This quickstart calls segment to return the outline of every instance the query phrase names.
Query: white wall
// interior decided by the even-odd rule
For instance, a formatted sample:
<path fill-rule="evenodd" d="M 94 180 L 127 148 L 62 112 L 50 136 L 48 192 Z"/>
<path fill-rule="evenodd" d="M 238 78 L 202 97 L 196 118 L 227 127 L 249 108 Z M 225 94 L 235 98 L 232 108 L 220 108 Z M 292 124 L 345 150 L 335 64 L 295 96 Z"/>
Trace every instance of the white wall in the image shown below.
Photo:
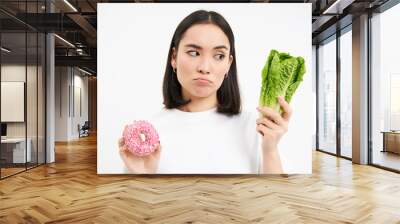
<path fill-rule="evenodd" d="M 55 98 L 55 121 L 56 125 L 55 130 L 55 141 L 67 141 L 79 138 L 78 128 L 78 124 L 83 125 L 84 122 L 88 120 L 88 78 L 81 72 L 75 68 L 69 67 L 56 67 Z M 79 113 L 79 109 L 76 105 L 81 105 L 82 113 Z M 78 97 L 80 93 L 81 97 Z"/>
<path fill-rule="evenodd" d="M 74 103 L 74 108 L 72 108 L 71 130 L 71 134 L 74 138 L 78 138 L 79 136 L 78 130 L 77 128 L 78 124 L 83 125 L 85 121 L 88 121 L 88 78 L 87 76 L 83 77 L 80 75 L 84 73 L 82 73 L 78 70 L 74 69 L 74 84 L 73 82 L 74 89 L 73 95 Z M 78 110 L 81 109 L 81 112 Z M 80 89 L 80 93 L 78 93 L 79 91 Z M 72 101 L 71 104 L 72 106 Z"/>
<path fill-rule="evenodd" d="M 55 70 L 55 128 L 55 141 L 68 141 L 68 122 L 67 124 L 69 114 L 68 111 L 69 106 L 68 102 L 69 98 L 68 93 L 68 86 L 70 82 L 68 72 L 69 71 L 68 67 L 56 67 Z"/>

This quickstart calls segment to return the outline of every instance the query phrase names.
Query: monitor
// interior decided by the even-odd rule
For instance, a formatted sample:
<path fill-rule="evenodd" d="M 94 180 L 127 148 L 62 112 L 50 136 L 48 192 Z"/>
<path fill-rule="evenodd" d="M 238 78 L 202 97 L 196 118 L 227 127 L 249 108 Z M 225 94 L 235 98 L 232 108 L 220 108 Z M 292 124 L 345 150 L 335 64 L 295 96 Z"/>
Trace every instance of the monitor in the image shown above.
<path fill-rule="evenodd" d="M 1 136 L 7 136 L 7 124 L 5 123 L 1 123 Z"/>

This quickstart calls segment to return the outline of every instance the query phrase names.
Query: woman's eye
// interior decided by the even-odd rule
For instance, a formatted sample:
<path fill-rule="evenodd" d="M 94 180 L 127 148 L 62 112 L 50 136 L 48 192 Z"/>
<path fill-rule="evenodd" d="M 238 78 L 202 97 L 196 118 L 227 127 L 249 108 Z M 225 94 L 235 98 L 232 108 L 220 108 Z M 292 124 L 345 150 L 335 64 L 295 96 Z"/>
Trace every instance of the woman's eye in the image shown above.
<path fill-rule="evenodd" d="M 200 54 L 196 51 L 188 51 L 187 53 L 191 56 L 197 56 Z"/>
<path fill-rule="evenodd" d="M 221 61 L 225 58 L 225 55 L 223 54 L 217 54 L 216 56 L 215 54 L 215 58 L 218 60 L 222 60 Z"/>

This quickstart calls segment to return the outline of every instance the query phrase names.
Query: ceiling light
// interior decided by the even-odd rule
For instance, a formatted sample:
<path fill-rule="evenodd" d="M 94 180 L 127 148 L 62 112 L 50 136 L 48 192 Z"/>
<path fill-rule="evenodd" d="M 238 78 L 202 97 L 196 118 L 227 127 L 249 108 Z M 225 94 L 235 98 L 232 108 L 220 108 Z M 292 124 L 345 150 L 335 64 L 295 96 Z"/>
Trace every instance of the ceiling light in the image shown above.
<path fill-rule="evenodd" d="M 1 51 L 3 51 L 7 53 L 10 53 L 12 51 L 4 47 L 1 47 Z"/>
<path fill-rule="evenodd" d="M 326 15 L 327 14 L 342 14 L 344 9 L 346 8 L 354 2 L 356 1 L 354 0 L 336 0 L 335 2 L 326 9 L 324 11 L 322 14 Z"/>
<path fill-rule="evenodd" d="M 78 11 L 72 4 L 67 1 L 69 0 L 64 0 L 64 1 L 73 11 L 78 12 Z"/>
<path fill-rule="evenodd" d="M 74 45 L 65 39 L 60 36 L 56 34 L 53 35 L 55 36 L 62 41 L 68 45 L 74 48 L 75 48 L 75 45 Z"/>
<path fill-rule="evenodd" d="M 78 71 L 79 70 L 84 73 L 90 75 L 88 76 L 92 76 L 92 74 L 87 71 L 82 69 L 78 67 Z"/>

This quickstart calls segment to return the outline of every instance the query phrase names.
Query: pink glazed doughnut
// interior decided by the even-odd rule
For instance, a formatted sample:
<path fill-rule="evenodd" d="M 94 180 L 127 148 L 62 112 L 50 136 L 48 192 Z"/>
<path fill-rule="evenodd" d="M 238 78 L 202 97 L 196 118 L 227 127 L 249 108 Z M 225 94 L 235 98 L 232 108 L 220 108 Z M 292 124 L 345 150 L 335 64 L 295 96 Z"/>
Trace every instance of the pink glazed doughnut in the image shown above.
<path fill-rule="evenodd" d="M 156 146 L 159 142 L 159 136 L 156 130 L 151 123 L 144 120 L 138 120 L 140 121 L 135 121 L 131 124 L 125 126 L 123 133 L 124 142 L 130 152 L 137 156 L 146 156 L 154 152 L 156 148 Z"/>

